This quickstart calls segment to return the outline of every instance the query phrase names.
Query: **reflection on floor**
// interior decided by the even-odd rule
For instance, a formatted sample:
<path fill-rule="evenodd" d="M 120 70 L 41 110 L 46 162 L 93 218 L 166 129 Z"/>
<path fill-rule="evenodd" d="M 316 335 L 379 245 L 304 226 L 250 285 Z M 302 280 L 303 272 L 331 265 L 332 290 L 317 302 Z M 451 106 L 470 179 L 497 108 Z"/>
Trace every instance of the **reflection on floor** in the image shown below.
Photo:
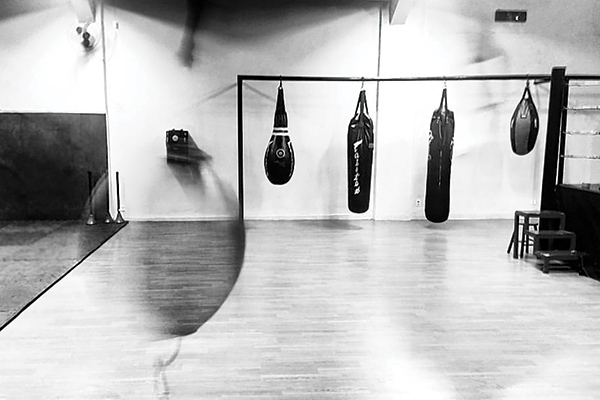
<path fill-rule="evenodd" d="M 182 399 L 512 399 L 593 399 L 600 391 L 600 337 L 600 282 L 564 270 L 542 274 L 533 259 L 514 260 L 505 250 L 512 230 L 512 221 L 452 221 L 438 226 L 427 222 L 247 222 L 245 260 L 234 288 L 219 310 L 198 331 L 182 338 L 178 355 L 166 371 L 170 393 L 161 398 Z M 166 360 L 177 351 L 177 339 L 155 341 L 165 318 L 157 318 L 158 303 L 148 302 L 149 290 L 164 301 L 187 301 L 177 291 L 193 294 L 188 285 L 208 288 L 201 275 L 189 275 L 192 262 L 217 256 L 191 249 L 182 252 L 180 260 L 167 251 L 182 240 L 189 248 L 193 243 L 176 232 L 191 232 L 189 223 L 169 225 L 132 222 L 0 333 L 0 399 L 155 399 L 156 357 Z M 173 286 L 149 287 L 163 279 L 172 281 Z M 163 266 L 156 276 L 147 265 Z M 237 255 L 220 265 L 235 265 Z M 237 272 L 229 270 L 230 282 Z"/>
<path fill-rule="evenodd" d="M 63 276 L 127 224 L 103 224 L 87 225 L 82 221 L 59 221 L 45 220 L 43 221 L 0 221 L 0 330 L 49 287 Z"/>

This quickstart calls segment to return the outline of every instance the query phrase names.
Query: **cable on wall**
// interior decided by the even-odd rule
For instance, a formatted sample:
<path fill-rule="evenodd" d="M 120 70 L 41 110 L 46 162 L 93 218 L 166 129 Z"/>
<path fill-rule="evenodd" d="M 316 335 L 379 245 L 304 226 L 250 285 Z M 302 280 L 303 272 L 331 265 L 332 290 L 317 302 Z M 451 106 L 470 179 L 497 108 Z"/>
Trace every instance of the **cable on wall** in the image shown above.
<path fill-rule="evenodd" d="M 373 195 L 372 198 L 372 219 L 375 219 L 377 199 L 377 181 L 378 159 L 377 155 L 378 151 L 378 143 L 377 134 L 379 127 L 379 112 L 380 90 L 380 81 L 376 81 L 376 94 L 374 134 L 375 139 L 374 144 L 374 152 L 373 156 L 374 160 L 373 165 L 372 190 Z M 382 38 L 383 20 L 383 8 L 385 3 L 381 3 L 379 10 L 378 41 L 377 66 L 376 75 L 379 79 L 381 71 Z"/>
<path fill-rule="evenodd" d="M 105 8 L 104 0 L 100 0 L 100 20 L 101 42 L 102 59 L 103 79 L 103 85 L 105 109 L 106 138 L 107 146 L 107 153 L 108 157 L 107 164 L 109 207 L 108 212 L 110 216 L 110 211 L 113 203 L 112 176 L 111 160 L 110 159 L 112 154 L 111 150 L 109 110 L 108 88 L 107 71 L 107 60 L 106 41 L 105 18 L 104 10 Z"/>

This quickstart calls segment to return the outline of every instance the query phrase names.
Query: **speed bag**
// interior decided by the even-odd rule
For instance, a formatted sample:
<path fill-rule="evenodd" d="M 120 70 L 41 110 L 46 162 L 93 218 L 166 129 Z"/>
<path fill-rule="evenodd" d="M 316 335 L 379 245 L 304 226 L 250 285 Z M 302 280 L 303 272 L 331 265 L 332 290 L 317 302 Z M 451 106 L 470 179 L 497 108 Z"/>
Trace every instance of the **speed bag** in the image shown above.
<path fill-rule="evenodd" d="M 354 213 L 363 213 L 367 211 L 369 207 L 374 144 L 373 123 L 370 117 L 369 118 L 365 90 L 361 90 L 356 108 L 354 117 L 350 120 L 347 137 L 348 203 L 349 210 Z"/>
<path fill-rule="evenodd" d="M 533 150 L 538 135 L 539 127 L 539 117 L 529 89 L 529 83 L 527 82 L 523 95 L 514 112 L 511 119 L 510 130 L 511 147 L 514 153 L 518 155 L 525 155 Z"/>
<path fill-rule="evenodd" d="M 274 120 L 273 131 L 265 152 L 264 163 L 265 172 L 268 179 L 273 185 L 281 185 L 285 184 L 291 179 L 294 168 L 294 154 L 291 140 L 288 133 L 288 121 L 285 106 L 283 88 L 281 82 L 278 90 L 276 107 Z"/>
<path fill-rule="evenodd" d="M 425 215 L 428 221 L 438 223 L 443 222 L 448 219 L 450 207 L 450 180 L 455 126 L 454 113 L 447 108 L 447 96 L 446 89 L 444 88 L 440 105 L 438 109 L 434 111 L 431 119 L 429 137 L 429 149 L 427 169 L 425 205 Z"/>

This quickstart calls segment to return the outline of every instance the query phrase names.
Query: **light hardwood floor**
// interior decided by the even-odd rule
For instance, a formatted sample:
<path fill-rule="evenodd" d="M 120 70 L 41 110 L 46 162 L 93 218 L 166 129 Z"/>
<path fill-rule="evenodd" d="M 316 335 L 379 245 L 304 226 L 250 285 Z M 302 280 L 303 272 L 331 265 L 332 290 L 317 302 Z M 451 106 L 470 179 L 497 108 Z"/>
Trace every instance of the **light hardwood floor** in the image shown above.
<path fill-rule="evenodd" d="M 546 276 L 532 258 L 516 260 L 506 252 L 513 221 L 452 221 L 437 225 L 426 222 L 249 221 L 246 225 L 245 260 L 235 287 L 218 312 L 196 332 L 183 338 L 177 359 L 166 370 L 172 399 L 423 399 L 474 400 L 597 399 L 600 394 L 600 283 L 568 271 L 552 271 Z M 201 283 L 202 277 L 176 266 L 208 258 L 201 245 L 185 252 L 181 260 L 164 254 L 180 245 L 193 248 L 194 231 L 201 230 L 202 223 L 131 223 L 0 333 L 0 399 L 154 399 L 155 358 L 169 356 L 177 344 L 175 340 L 156 341 L 157 327 L 176 306 L 167 300 L 186 301 L 188 311 L 196 304 L 180 297 L 188 288 L 219 286 L 213 281 Z M 235 277 L 235 258 L 224 261 L 212 254 Z M 147 268 L 153 258 L 155 265 L 166 263 L 164 269 Z"/>

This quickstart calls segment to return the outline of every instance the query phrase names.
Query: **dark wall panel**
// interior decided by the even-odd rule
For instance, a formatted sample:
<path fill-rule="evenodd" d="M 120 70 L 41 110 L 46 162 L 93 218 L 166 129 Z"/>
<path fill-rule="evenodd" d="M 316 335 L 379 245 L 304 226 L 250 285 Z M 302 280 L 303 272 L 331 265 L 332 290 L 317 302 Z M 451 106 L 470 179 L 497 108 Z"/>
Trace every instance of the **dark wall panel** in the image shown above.
<path fill-rule="evenodd" d="M 104 114 L 23 113 L 0 113 L 0 220 L 67 220 L 80 219 L 86 212 L 86 204 L 88 200 L 88 171 L 91 171 L 94 183 L 107 171 L 106 121 Z M 96 210 L 107 210 L 108 199 L 105 194 L 101 199 L 94 199 Z"/>
<path fill-rule="evenodd" d="M 556 189 L 560 209 L 566 213 L 566 229 L 575 232 L 577 243 L 577 249 L 587 253 L 586 262 L 586 271 L 593 279 L 600 280 L 600 191 L 598 185 L 595 185 L 589 190 L 567 185 L 559 185 Z"/>

